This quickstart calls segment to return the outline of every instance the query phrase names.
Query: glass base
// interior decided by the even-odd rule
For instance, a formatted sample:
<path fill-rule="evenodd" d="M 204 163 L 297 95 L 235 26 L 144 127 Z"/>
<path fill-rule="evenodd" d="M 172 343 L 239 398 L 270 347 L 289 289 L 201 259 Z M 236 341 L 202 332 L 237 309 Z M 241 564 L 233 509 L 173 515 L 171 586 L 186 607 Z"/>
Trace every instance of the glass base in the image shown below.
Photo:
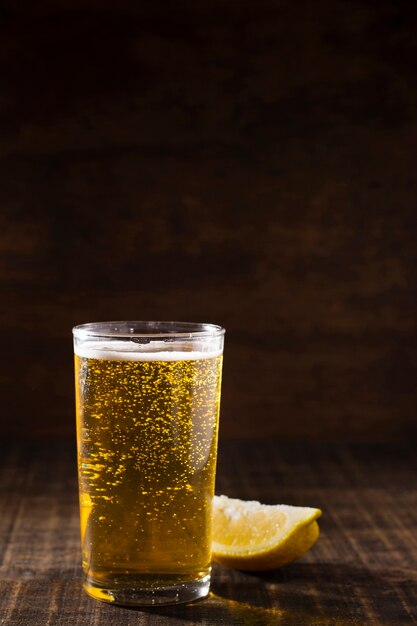
<path fill-rule="evenodd" d="M 171 605 L 190 602 L 206 597 L 209 593 L 210 581 L 210 575 L 208 575 L 199 580 L 187 583 L 183 583 L 173 586 L 164 586 L 148 588 L 113 588 L 105 587 L 100 583 L 89 577 L 85 580 L 84 587 L 85 591 L 93 598 L 101 601 L 126 606 L 132 606 L 141 607 Z"/>

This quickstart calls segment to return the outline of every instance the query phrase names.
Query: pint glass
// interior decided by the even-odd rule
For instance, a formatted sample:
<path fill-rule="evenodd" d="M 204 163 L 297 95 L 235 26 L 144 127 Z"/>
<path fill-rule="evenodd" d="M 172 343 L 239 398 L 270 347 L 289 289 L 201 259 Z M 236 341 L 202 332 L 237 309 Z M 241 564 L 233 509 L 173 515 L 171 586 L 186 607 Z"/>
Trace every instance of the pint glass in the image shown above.
<path fill-rule="evenodd" d="M 206 596 L 209 592 L 211 551 L 211 516 L 215 477 L 224 329 L 216 325 L 169 322 L 134 322 L 125 321 L 85 324 L 74 328 L 75 376 L 82 555 L 85 590 L 96 599 L 126 605 L 158 605 L 189 601 Z"/>

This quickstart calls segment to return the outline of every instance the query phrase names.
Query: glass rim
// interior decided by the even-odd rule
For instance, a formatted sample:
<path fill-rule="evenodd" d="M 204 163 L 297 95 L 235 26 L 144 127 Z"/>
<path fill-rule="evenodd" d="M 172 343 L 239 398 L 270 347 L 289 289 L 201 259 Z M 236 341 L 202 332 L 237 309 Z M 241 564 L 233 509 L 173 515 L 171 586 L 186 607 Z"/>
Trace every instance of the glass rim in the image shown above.
<path fill-rule="evenodd" d="M 75 338 L 83 339 L 94 338 L 117 338 L 122 339 L 133 338 L 161 339 L 168 338 L 173 339 L 178 338 L 182 339 L 209 338 L 222 337 L 225 333 L 225 329 L 218 325 L 210 323 L 180 322 L 174 321 L 157 321 L 121 320 L 118 321 L 91 322 L 77 325 L 72 328 L 72 332 Z M 134 330 L 142 326 L 143 330 Z"/>

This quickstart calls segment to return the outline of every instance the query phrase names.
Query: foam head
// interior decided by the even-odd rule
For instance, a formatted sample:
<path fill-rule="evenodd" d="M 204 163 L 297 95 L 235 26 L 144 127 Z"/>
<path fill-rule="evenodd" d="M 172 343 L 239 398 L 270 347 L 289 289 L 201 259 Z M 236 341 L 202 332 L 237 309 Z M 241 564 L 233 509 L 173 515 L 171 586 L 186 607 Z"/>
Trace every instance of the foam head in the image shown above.
<path fill-rule="evenodd" d="M 209 342 L 204 342 L 196 340 L 192 342 L 185 342 L 177 341 L 173 342 L 155 341 L 147 343 L 141 343 L 129 340 L 125 341 L 116 340 L 114 341 L 102 340 L 104 341 L 76 341 L 74 345 L 74 352 L 79 357 L 93 359 L 125 361 L 168 361 L 193 360 L 213 358 L 221 355 L 222 351 Z"/>

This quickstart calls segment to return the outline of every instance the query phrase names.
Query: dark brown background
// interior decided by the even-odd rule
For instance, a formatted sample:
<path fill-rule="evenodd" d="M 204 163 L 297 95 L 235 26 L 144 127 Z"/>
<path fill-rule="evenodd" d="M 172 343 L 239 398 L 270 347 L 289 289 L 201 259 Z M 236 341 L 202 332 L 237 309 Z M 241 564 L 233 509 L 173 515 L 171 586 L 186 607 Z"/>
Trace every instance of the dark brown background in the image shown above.
<path fill-rule="evenodd" d="M 3 2 L 0 17 L 0 93 L 1 121 L 0 214 L 1 364 L 2 432 L 25 436 L 74 435 L 71 328 L 76 323 L 109 319 L 176 319 L 217 322 L 227 327 L 222 418 L 222 436 L 278 436 L 285 439 L 388 440 L 416 436 L 415 284 L 416 168 L 417 143 L 416 18 L 412 2 L 337 1 L 147 2 Z"/>

